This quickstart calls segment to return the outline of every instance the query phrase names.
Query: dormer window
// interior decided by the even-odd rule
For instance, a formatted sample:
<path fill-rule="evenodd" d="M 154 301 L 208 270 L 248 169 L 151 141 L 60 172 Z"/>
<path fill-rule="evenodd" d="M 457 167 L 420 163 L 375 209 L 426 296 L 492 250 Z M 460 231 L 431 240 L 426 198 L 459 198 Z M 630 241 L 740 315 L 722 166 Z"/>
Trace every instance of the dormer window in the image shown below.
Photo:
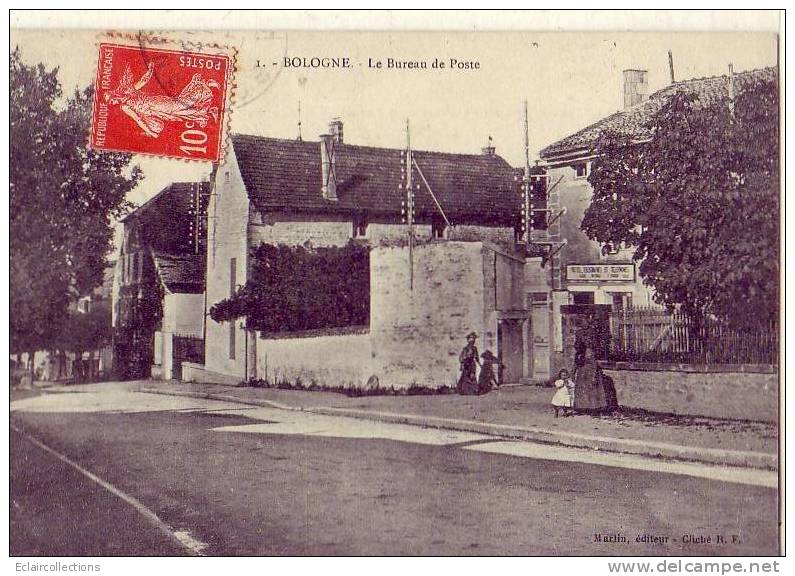
<path fill-rule="evenodd" d="M 354 217 L 352 225 L 352 238 L 362 238 L 366 237 L 367 231 L 367 227 L 368 223 L 365 215 L 358 215 Z"/>

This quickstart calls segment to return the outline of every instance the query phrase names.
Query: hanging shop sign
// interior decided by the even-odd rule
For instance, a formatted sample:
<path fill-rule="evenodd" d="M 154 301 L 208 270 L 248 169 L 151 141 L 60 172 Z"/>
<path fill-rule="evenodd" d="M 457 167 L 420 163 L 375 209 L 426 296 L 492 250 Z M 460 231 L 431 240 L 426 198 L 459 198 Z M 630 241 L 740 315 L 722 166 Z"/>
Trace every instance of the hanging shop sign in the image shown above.
<path fill-rule="evenodd" d="M 566 273 L 568 282 L 635 282 L 635 268 L 634 264 L 568 264 Z"/>

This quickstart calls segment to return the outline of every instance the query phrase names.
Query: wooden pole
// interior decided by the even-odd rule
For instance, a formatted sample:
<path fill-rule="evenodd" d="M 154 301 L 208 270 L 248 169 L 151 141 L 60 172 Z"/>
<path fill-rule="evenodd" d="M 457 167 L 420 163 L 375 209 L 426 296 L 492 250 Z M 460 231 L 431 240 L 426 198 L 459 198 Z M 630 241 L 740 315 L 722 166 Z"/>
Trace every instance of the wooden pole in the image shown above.
<path fill-rule="evenodd" d="M 526 243 L 529 247 L 532 241 L 533 223 L 532 204 L 530 200 L 530 183 L 529 170 L 530 166 L 529 157 L 529 135 L 528 112 L 527 99 L 524 102 L 524 142 L 525 160 L 523 184 L 523 199 L 525 219 L 524 226 L 526 234 Z"/>
<path fill-rule="evenodd" d="M 669 71 L 670 73 L 670 80 L 672 84 L 675 83 L 675 79 L 674 66 L 672 52 L 671 50 L 668 50 Z"/>
<path fill-rule="evenodd" d="M 412 156 L 410 136 L 410 124 L 408 118 L 406 124 L 407 149 L 406 152 L 406 191 L 407 213 L 409 253 L 409 270 L 410 290 L 413 290 L 414 279 L 413 274 L 414 225 L 414 211 L 412 173 L 413 160 Z"/>
<path fill-rule="evenodd" d="M 728 67 L 729 68 L 728 83 L 728 89 L 729 105 L 730 115 L 733 122 L 735 113 L 734 105 L 735 91 L 733 65 L 730 63 Z"/>
<path fill-rule="evenodd" d="M 197 183 L 194 183 L 194 199 L 195 203 L 194 205 L 195 211 L 194 234 L 194 254 L 199 255 L 199 236 L 200 214 L 200 194 L 201 184 Z"/>

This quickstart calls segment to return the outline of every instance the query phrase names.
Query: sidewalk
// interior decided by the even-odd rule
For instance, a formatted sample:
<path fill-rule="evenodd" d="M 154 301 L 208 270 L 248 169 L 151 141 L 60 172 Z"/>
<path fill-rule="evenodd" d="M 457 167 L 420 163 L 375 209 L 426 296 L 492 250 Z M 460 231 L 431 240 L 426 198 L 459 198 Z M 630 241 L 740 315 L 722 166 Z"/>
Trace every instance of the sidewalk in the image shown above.
<path fill-rule="evenodd" d="M 343 394 L 176 382 L 145 381 L 136 388 L 142 392 L 192 396 L 325 414 L 389 422 L 483 433 L 495 436 L 576 447 L 706 463 L 769 469 L 778 469 L 778 431 L 775 425 L 766 423 L 720 420 L 697 417 L 651 415 L 633 411 L 601 416 L 578 415 L 555 419 L 549 403 L 554 391 L 548 388 L 525 386 L 500 389 L 483 396 L 438 395 L 432 396 L 382 396 L 348 397 Z"/>

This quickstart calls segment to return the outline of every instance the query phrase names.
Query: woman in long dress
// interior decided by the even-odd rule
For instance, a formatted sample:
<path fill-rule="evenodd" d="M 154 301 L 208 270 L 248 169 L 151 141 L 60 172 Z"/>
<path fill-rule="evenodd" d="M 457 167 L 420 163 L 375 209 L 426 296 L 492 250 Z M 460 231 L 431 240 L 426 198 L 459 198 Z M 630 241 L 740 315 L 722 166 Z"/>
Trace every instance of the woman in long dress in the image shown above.
<path fill-rule="evenodd" d="M 605 392 L 602 373 L 597 364 L 593 350 L 591 348 L 587 348 L 583 362 L 576 368 L 574 378 L 575 380 L 576 392 L 574 399 L 574 408 L 581 410 L 602 410 L 608 407 L 608 404 Z"/>
<path fill-rule="evenodd" d="M 475 345 L 477 334 L 473 332 L 467 335 L 467 344 L 459 355 L 461 374 L 457 384 L 458 392 L 463 395 L 468 395 L 477 394 L 478 390 L 478 385 L 476 372 L 479 361 L 479 353 Z"/>

